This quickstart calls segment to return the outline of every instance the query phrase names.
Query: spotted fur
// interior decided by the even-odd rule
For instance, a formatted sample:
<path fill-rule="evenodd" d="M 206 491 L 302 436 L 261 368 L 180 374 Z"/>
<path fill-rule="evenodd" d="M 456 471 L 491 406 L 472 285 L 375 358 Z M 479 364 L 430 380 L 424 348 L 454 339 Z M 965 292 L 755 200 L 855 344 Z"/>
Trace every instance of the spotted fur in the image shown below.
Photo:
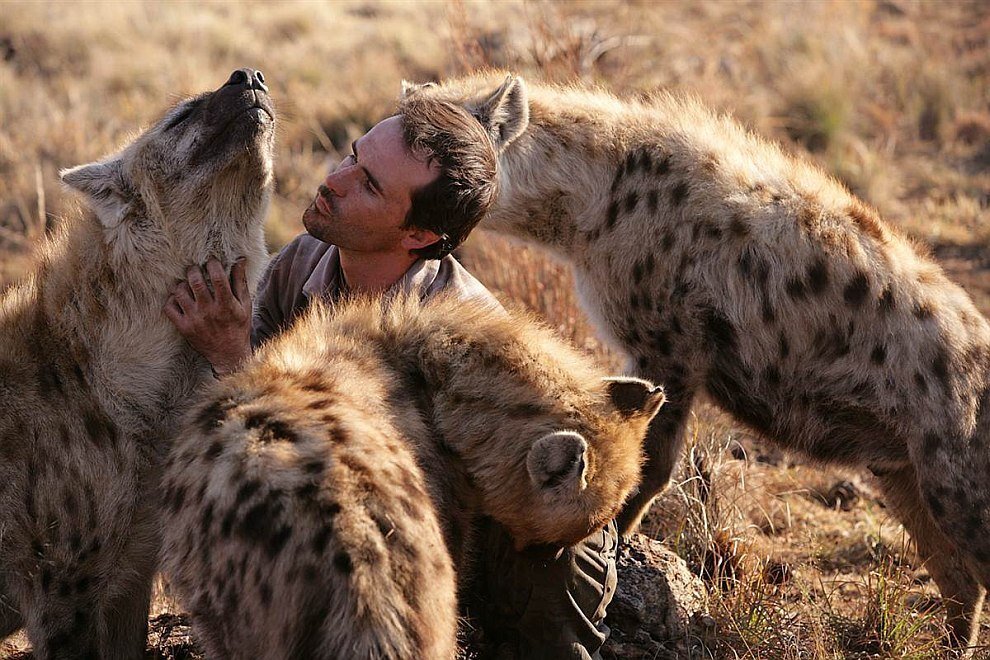
<path fill-rule="evenodd" d="M 179 105 L 114 157 L 63 172 L 63 182 L 84 194 L 88 210 L 68 221 L 44 248 L 35 271 L 0 297 L 0 626 L 0 639 L 24 626 L 38 658 L 137 658 L 143 656 L 152 576 L 155 569 L 159 535 L 155 506 L 159 472 L 179 408 L 209 372 L 163 316 L 161 308 L 184 267 L 214 254 L 229 263 L 244 255 L 250 272 L 257 274 L 265 259 L 262 226 L 271 183 L 272 122 L 268 97 L 258 99 L 267 109 L 263 121 L 239 114 L 255 97 L 250 90 L 228 86 Z"/>
<path fill-rule="evenodd" d="M 477 515 L 489 515 L 508 529 L 518 547 L 546 543 L 564 545 L 578 541 L 610 521 L 638 480 L 645 429 L 663 401 L 663 391 L 640 379 L 605 379 L 589 361 L 536 323 L 481 304 L 440 298 L 421 305 L 418 300 L 356 301 L 334 311 L 315 306 L 282 337 L 265 347 L 242 372 L 223 381 L 190 417 L 167 467 L 165 568 L 193 617 L 195 630 L 210 657 L 448 659 L 455 656 L 456 587 L 471 553 L 472 524 Z"/>
<path fill-rule="evenodd" d="M 483 74 L 438 85 L 407 88 L 405 93 L 431 95 L 464 104 L 485 124 L 500 150 L 501 195 L 485 226 L 540 243 L 573 263 L 583 304 L 602 334 L 627 352 L 637 373 L 665 385 L 671 403 L 650 429 L 643 483 L 620 517 L 621 531 L 629 534 L 667 481 L 682 448 L 687 415 L 697 394 L 703 391 L 730 413 L 782 446 L 823 461 L 869 466 L 876 472 L 894 512 L 910 531 L 943 593 L 957 644 L 973 640 L 990 571 L 990 325 L 963 290 L 948 280 L 939 267 L 830 176 L 689 99 L 663 93 L 643 102 L 621 101 L 605 92 L 525 84 L 518 77 Z"/>

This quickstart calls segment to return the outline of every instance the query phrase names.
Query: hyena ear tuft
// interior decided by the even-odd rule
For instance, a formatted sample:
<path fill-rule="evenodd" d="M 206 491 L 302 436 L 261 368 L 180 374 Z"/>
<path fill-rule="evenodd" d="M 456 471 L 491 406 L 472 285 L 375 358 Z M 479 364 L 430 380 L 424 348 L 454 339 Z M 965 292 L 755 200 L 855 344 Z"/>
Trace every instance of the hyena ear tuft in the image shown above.
<path fill-rule="evenodd" d="M 428 82 L 420 84 L 411 82 L 404 79 L 401 82 L 401 88 L 400 99 L 404 99 L 410 96 L 419 90 L 433 88 L 437 87 L 437 84 L 432 82 Z"/>
<path fill-rule="evenodd" d="M 497 150 L 500 151 L 524 132 L 529 125 L 529 114 L 528 95 L 525 84 L 522 78 L 510 75 L 505 81 L 490 97 L 475 108 L 473 113 L 489 134 Z"/>
<path fill-rule="evenodd" d="M 115 226 L 125 218 L 130 210 L 134 199 L 134 194 L 123 168 L 123 164 L 120 158 L 106 161 L 91 163 L 60 171 L 60 178 L 65 185 L 85 195 L 93 209 L 100 218 L 104 225 Z"/>
<path fill-rule="evenodd" d="M 527 470 L 534 485 L 541 490 L 559 490 L 575 492 L 582 490 L 587 486 L 586 474 L 587 466 L 586 454 L 588 447 L 586 440 L 578 433 L 570 431 L 558 431 L 542 437 L 531 447 L 527 457 Z"/>
<path fill-rule="evenodd" d="M 609 397 L 612 403 L 619 412 L 628 417 L 635 416 L 644 416 L 651 420 L 666 400 L 665 393 L 661 386 L 657 386 L 643 379 L 627 377 L 613 377 L 604 379 Z"/>

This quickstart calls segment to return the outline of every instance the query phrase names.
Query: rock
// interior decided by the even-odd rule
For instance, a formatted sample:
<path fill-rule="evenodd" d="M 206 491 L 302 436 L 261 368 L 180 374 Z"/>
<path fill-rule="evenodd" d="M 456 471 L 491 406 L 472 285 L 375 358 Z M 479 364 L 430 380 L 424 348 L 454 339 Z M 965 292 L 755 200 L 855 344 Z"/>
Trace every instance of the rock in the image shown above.
<path fill-rule="evenodd" d="M 709 657 L 706 648 L 713 648 L 716 622 L 707 614 L 705 587 L 701 580 L 690 572 L 684 561 L 657 541 L 640 534 L 622 542 L 618 559 L 618 588 L 608 610 L 606 622 L 613 632 L 603 650 L 605 660 L 638 660 L 645 658 L 684 660 Z"/>

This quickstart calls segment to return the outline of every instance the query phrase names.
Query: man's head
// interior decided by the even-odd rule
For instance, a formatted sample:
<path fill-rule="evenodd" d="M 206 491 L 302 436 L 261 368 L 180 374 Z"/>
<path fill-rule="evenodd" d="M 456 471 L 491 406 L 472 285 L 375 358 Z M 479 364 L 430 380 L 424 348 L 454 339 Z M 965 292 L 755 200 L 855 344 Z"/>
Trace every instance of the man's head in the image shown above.
<path fill-rule="evenodd" d="M 419 100 L 403 104 L 399 114 L 381 122 L 352 144 L 353 151 L 326 179 L 319 189 L 317 197 L 304 214 L 303 221 L 309 233 L 318 238 L 355 252 L 381 252 L 413 253 L 426 258 L 438 258 L 463 241 L 494 201 L 497 193 L 496 158 L 493 146 L 479 123 L 463 109 L 445 102 Z"/>

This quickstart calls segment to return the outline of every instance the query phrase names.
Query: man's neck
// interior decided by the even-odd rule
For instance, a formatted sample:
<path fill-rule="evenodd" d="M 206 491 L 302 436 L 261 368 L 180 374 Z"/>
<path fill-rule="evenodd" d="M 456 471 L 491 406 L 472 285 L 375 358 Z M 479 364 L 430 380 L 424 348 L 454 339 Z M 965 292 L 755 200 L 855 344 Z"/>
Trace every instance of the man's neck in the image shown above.
<path fill-rule="evenodd" d="M 378 293 L 387 290 L 399 280 L 418 259 L 407 252 L 405 256 L 392 253 L 360 253 L 339 249 L 340 263 L 341 269 L 349 291 L 355 293 Z"/>

